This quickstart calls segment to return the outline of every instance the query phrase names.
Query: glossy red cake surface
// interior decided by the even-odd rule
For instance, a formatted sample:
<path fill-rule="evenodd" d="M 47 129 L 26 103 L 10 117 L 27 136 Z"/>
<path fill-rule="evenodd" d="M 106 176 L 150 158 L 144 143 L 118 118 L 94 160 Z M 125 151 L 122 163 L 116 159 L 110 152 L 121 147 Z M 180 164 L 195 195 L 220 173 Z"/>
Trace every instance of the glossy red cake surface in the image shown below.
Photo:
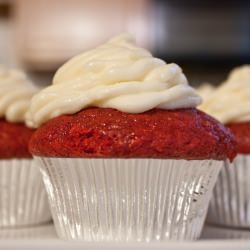
<path fill-rule="evenodd" d="M 19 158 L 30 158 L 32 157 L 30 153 L 29 152 L 28 147 L 29 141 L 34 131 L 31 129 L 27 128 L 24 124 L 18 123 L 12 123 L 8 122 L 4 119 L 0 119 L 0 159 Z"/>
<path fill-rule="evenodd" d="M 250 122 L 245 122 L 243 123 L 232 123 L 227 125 L 227 127 L 229 127 L 234 134 L 236 141 L 237 145 L 237 149 L 238 153 L 245 154 L 250 154 Z"/>
<path fill-rule="evenodd" d="M 49 157 L 97 157 L 124 158 L 161 158 L 184 159 L 223 159 L 227 158 L 232 159 L 235 157 L 235 143 L 234 138 L 230 131 L 214 119 L 200 111 L 193 109 L 183 109 L 170 111 L 158 109 L 154 109 L 140 114 L 134 114 L 124 113 L 113 109 L 99 108 L 87 108 L 73 115 L 62 115 L 49 121 L 35 132 L 30 142 L 30 150 L 33 155 Z"/>

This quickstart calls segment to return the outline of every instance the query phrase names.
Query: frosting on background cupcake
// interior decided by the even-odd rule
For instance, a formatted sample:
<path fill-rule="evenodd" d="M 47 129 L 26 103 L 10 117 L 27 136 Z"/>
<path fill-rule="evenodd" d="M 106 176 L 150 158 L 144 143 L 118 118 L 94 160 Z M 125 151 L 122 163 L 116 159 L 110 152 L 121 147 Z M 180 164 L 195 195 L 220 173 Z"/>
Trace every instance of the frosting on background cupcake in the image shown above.
<path fill-rule="evenodd" d="M 73 58 L 63 65 L 57 72 L 53 81 L 53 85 L 43 90 L 32 98 L 32 104 L 27 117 L 27 124 L 32 127 L 38 127 L 50 119 L 63 114 L 73 114 L 85 108 L 92 106 L 104 108 L 113 108 L 123 112 L 132 113 L 141 113 L 154 108 L 169 109 L 188 108 L 195 107 L 201 103 L 201 99 L 196 93 L 194 89 L 189 86 L 186 78 L 181 69 L 178 65 L 172 63 L 168 64 L 161 60 L 152 56 L 149 52 L 136 46 L 132 38 L 128 35 L 120 35 L 110 40 L 106 43 L 94 49 L 77 56 Z"/>
<path fill-rule="evenodd" d="M 10 122 L 25 122 L 25 115 L 29 107 L 32 96 L 38 91 L 36 87 L 29 81 L 24 73 L 18 70 L 11 69 L 7 69 L 6 67 L 0 65 L 0 118 L 4 118 Z"/>
<path fill-rule="evenodd" d="M 196 89 L 197 93 L 201 96 L 203 100 L 207 98 L 215 91 L 216 87 L 212 85 L 209 83 L 204 83 Z"/>
<path fill-rule="evenodd" d="M 204 111 L 213 116 L 223 123 L 225 124 L 235 122 L 243 122 L 250 121 L 250 65 L 246 65 L 244 66 L 238 67 L 231 71 L 227 80 L 220 86 L 210 95 L 205 98 L 203 103 L 199 108 Z"/>

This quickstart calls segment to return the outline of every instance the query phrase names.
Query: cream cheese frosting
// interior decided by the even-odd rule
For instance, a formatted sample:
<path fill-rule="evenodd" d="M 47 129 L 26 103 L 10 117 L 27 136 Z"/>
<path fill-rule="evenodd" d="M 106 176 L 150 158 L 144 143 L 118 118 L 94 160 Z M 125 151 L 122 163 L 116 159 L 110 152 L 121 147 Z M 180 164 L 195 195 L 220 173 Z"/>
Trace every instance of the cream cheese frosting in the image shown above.
<path fill-rule="evenodd" d="M 207 98 L 211 95 L 212 95 L 216 88 L 212 85 L 209 83 L 204 83 L 196 89 L 197 93 L 201 96 L 203 100 Z"/>
<path fill-rule="evenodd" d="M 220 86 L 214 90 L 212 94 L 204 98 L 202 105 L 198 108 L 213 116 L 223 123 L 225 124 L 235 122 L 243 122 L 250 121 L 250 65 L 243 65 L 245 66 L 238 67 L 231 71 L 227 80 Z"/>
<path fill-rule="evenodd" d="M 24 73 L 18 70 L 10 69 L 0 65 L 0 117 L 5 119 L 10 122 L 25 122 L 25 115 L 29 107 L 32 96 L 37 92 L 37 88 L 29 81 Z"/>
<path fill-rule="evenodd" d="M 124 34 L 112 39 L 100 46 L 92 50 L 88 51 L 73 58 L 63 65 L 56 73 L 53 80 L 53 84 L 40 92 L 32 98 L 32 103 L 27 116 L 27 125 L 33 127 L 38 127 L 50 119 L 63 114 L 73 114 L 85 108 L 92 106 L 103 108 L 113 108 L 123 112 L 134 113 L 139 113 L 144 112 L 153 108 L 172 109 L 195 107 L 201 103 L 201 99 L 196 93 L 194 89 L 189 86 L 187 80 L 180 67 L 174 63 L 168 64 L 161 60 L 152 56 L 147 50 L 137 47 L 131 36 Z"/>

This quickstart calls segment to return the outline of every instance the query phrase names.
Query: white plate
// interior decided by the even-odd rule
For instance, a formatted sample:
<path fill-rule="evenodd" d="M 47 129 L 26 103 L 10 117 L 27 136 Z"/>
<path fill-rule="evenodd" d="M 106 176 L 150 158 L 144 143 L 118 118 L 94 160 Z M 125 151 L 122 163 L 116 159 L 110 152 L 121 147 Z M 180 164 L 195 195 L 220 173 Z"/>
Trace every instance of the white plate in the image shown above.
<path fill-rule="evenodd" d="M 225 240 L 226 239 L 233 239 L 232 234 L 238 238 L 249 238 L 244 236 L 250 236 L 250 231 L 236 230 L 219 228 L 211 226 L 206 226 L 203 232 L 203 237 L 200 241 L 192 242 L 175 242 L 153 243 L 148 244 L 142 243 L 89 243 L 77 241 L 71 242 L 62 241 L 58 239 L 53 224 L 36 227 L 18 229 L 10 229 L 0 230 L 0 249 L 9 250 L 35 250 L 33 249 L 42 250 L 64 250 L 68 249 L 73 250 L 100 250 L 118 249 L 125 250 L 141 250 L 145 249 L 152 250 L 250 250 L 250 240 Z M 210 240 L 213 239 L 219 239 L 225 239 L 223 240 Z M 211 239 L 209 240 L 203 240 L 205 239 Z"/>
<path fill-rule="evenodd" d="M 73 250 L 111 250 L 115 249 L 124 250 L 145 250 L 143 249 L 152 250 L 250 250 L 250 241 L 208 241 L 186 242 L 174 242 L 146 244 L 139 243 L 135 244 L 131 243 L 96 243 L 74 242 L 67 242 L 56 240 L 29 240 L 23 241 L 18 240 L 16 241 L 0 241 L 0 249 L 9 250 L 47 250 L 64 250 L 68 249 Z"/>

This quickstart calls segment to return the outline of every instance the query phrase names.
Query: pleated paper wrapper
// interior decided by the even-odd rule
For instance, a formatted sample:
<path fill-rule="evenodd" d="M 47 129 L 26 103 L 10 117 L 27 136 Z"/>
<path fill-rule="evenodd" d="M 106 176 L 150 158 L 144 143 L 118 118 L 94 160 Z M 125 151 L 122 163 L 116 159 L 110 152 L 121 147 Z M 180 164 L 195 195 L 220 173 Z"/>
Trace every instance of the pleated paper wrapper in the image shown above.
<path fill-rule="evenodd" d="M 39 169 L 34 160 L 26 159 L 13 159 L 9 160 L 0 160 L 0 229 L 27 226 L 32 226 L 45 223 L 51 220 L 51 216 L 47 196 Z"/>
<path fill-rule="evenodd" d="M 54 158 L 36 157 L 40 164 L 51 207 L 56 230 L 60 238 L 71 240 L 75 239 L 89 241 L 139 241 L 143 242 L 171 240 L 189 240 L 199 238 L 206 214 L 211 193 L 222 164 L 221 162 L 212 160 L 196 161 L 149 159 L 106 159 Z"/>
<path fill-rule="evenodd" d="M 250 155 L 238 155 L 233 163 L 225 162 L 221 172 L 219 176 L 213 193 L 213 197 L 210 204 L 208 214 L 207 221 L 212 224 L 217 225 L 229 227 L 244 228 L 250 228 Z"/>

